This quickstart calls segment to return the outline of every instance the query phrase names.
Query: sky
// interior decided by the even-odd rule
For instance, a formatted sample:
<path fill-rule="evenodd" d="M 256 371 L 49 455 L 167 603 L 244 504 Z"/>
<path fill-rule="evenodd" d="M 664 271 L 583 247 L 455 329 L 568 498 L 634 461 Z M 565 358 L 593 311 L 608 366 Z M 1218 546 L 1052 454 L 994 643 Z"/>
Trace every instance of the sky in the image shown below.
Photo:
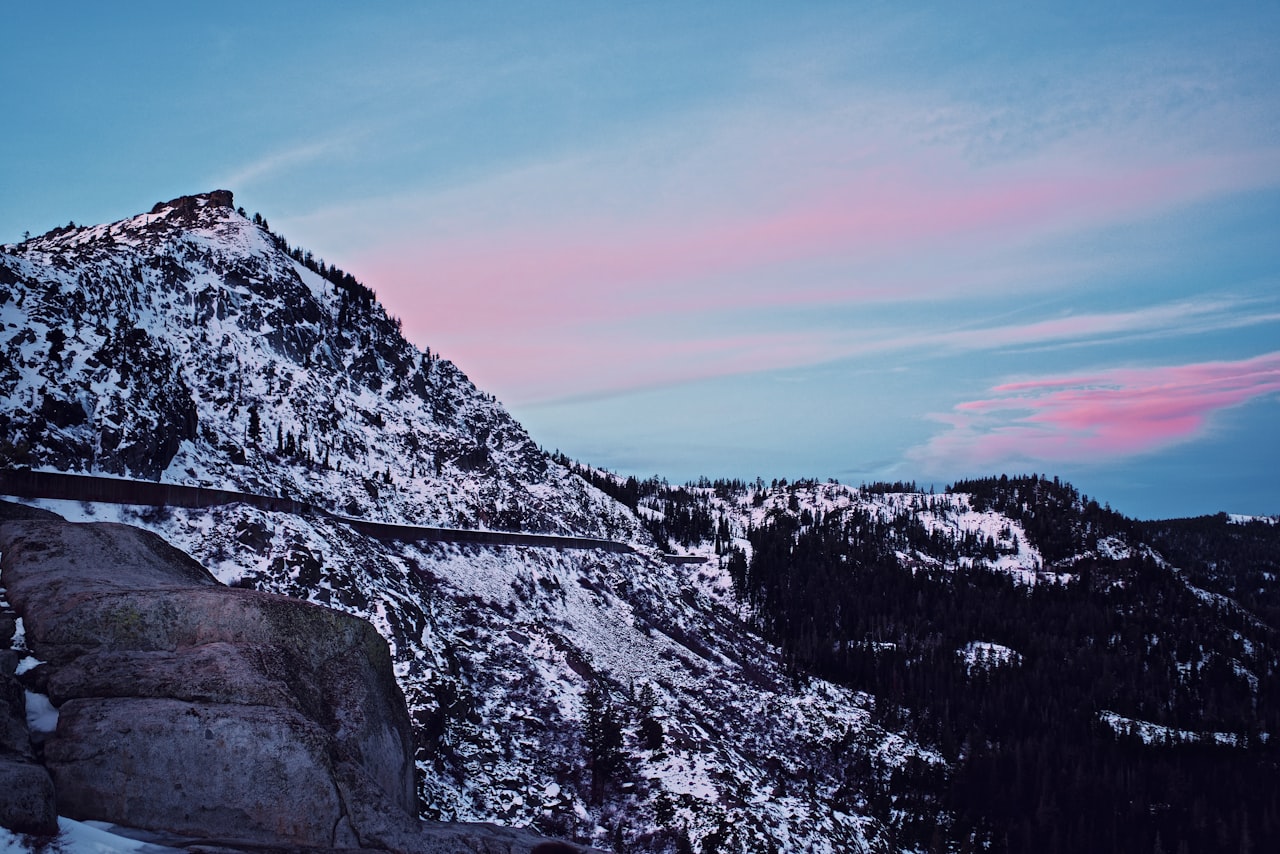
<path fill-rule="evenodd" d="M 413 342 L 449 358 L 509 408 L 544 448 L 636 476 L 903 480 L 936 485 L 999 472 L 1057 474 L 1112 508 L 1143 519 L 1219 512 L 1280 514 L 1280 3 L 467 3 L 63 3 L 10 5 L 0 32 L 0 243 L 67 223 L 113 222 L 175 196 L 225 187 L 282 235 L 370 285 Z"/>

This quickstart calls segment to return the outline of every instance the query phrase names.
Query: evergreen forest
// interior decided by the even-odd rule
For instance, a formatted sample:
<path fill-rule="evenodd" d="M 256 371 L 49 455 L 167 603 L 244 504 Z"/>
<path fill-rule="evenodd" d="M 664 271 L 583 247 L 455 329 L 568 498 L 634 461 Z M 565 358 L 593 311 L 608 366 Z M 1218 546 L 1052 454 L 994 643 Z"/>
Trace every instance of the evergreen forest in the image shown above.
<path fill-rule="evenodd" d="M 1031 586 L 987 568 L 980 558 L 960 569 L 941 567 L 947 557 L 991 551 L 988 543 L 956 543 L 905 511 L 889 521 L 856 507 L 819 516 L 778 511 L 749 533 L 753 556 L 730 555 L 735 594 L 766 636 L 781 646 L 798 680 L 813 674 L 873 693 L 880 721 L 933 745 L 952 764 L 949 776 L 911 767 L 867 805 L 874 814 L 898 816 L 896 843 L 932 851 L 1057 852 L 1239 852 L 1280 850 L 1280 746 L 1269 737 L 1280 730 L 1280 657 L 1276 638 L 1278 525 L 1232 523 L 1224 516 L 1156 523 L 1130 521 L 1053 479 L 1003 477 L 955 484 L 977 507 L 998 509 L 1020 522 L 1053 571 Z M 1120 558 L 1099 556 L 1098 541 L 1105 536 L 1153 544 Z M 975 640 L 1013 652 L 1005 659 L 969 660 L 959 652 Z M 938 561 L 903 561 L 903 554 L 934 556 Z"/>

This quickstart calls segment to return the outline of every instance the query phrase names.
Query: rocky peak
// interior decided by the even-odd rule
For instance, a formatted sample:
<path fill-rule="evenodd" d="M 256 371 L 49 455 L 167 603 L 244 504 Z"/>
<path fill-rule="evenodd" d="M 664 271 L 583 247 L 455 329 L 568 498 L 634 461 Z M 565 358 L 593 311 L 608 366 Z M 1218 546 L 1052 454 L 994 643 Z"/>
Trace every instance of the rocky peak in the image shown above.
<path fill-rule="evenodd" d="M 370 289 L 235 211 L 230 191 L 217 190 L 160 203 L 149 212 L 116 223 L 58 231 L 0 251 L 0 393 L 10 404 L 0 410 L 0 464 L 138 477 L 301 498 L 345 514 L 388 521 L 619 537 L 638 535 L 636 518 L 547 458 L 499 403 L 479 390 L 452 363 L 410 345 Z"/>
<path fill-rule="evenodd" d="M 188 214 L 204 207 L 221 207 L 234 210 L 233 192 L 226 190 L 214 190 L 209 192 L 193 195 L 185 195 L 166 202 L 158 202 L 149 212 L 154 215 L 162 213 L 166 209 L 170 209 L 179 214 Z"/>

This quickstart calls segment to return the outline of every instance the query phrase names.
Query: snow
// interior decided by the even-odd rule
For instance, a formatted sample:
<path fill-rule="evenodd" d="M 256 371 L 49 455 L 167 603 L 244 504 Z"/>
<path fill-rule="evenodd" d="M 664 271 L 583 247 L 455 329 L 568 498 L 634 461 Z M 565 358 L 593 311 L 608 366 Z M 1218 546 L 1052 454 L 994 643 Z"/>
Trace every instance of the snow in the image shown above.
<path fill-rule="evenodd" d="M 1179 574 L 1188 590 L 1197 598 L 1209 605 L 1222 610 L 1238 614 L 1243 617 L 1256 627 L 1267 628 L 1265 624 L 1233 599 L 1225 595 L 1203 589 L 1193 584 L 1183 575 Z"/>
<path fill-rule="evenodd" d="M 728 520 L 732 536 L 731 545 L 750 557 L 751 547 L 745 532 L 768 524 L 772 516 L 781 513 L 796 516 L 807 510 L 816 517 L 844 510 L 864 511 L 886 524 L 908 512 L 930 533 L 936 532 L 957 544 L 972 536 L 979 544 L 993 543 L 996 557 L 967 553 L 942 568 L 954 571 L 981 566 L 1006 575 L 1019 584 L 1070 583 L 1075 577 L 1068 572 L 1046 571 L 1045 562 L 1019 522 L 994 511 L 976 511 L 966 494 L 890 493 L 863 490 L 828 480 L 764 488 L 762 502 L 757 506 L 752 499 L 757 490 L 749 485 L 746 490 L 721 499 L 712 488 L 685 487 L 709 508 L 712 518 Z M 689 567 L 690 579 L 703 594 L 733 608 L 732 584 L 711 540 L 686 545 L 674 544 L 675 554 L 704 557 L 705 563 Z M 931 565 L 938 563 L 931 555 L 902 550 L 898 557 L 905 565 L 915 562 Z M 664 510 L 652 499 L 644 499 L 639 509 L 641 516 L 661 518 Z M 1126 546 L 1114 540 L 1106 547 L 1119 556 Z M 793 496 L 798 510 L 790 509 Z"/>
<path fill-rule="evenodd" d="M 1227 514 L 1228 523 L 1242 525 L 1256 523 L 1260 524 L 1275 525 L 1280 524 L 1280 516 L 1266 516 L 1233 514 Z"/>
<path fill-rule="evenodd" d="M 177 854 L 184 850 L 141 841 L 110 832 L 110 826 L 99 822 L 82 822 L 59 816 L 58 821 L 59 833 L 53 838 L 14 833 L 0 826 L 0 854 L 170 854 Z"/>
<path fill-rule="evenodd" d="M 1009 647 L 997 643 L 986 641 L 972 641 L 956 651 L 966 668 L 967 672 L 971 674 L 976 670 L 990 670 L 1000 667 L 1018 665 L 1022 663 L 1022 655 Z"/>
<path fill-rule="evenodd" d="M 32 732 L 48 734 L 56 730 L 58 719 L 58 711 L 53 706 L 46 695 L 26 690 L 26 716 L 28 727 Z"/>
<path fill-rule="evenodd" d="M 1245 744 L 1245 739 L 1235 733 L 1217 732 L 1197 732 L 1169 727 L 1142 720 L 1126 717 L 1112 711 L 1105 710 L 1099 713 L 1099 719 L 1110 727 L 1117 735 L 1137 737 L 1146 745 L 1168 745 L 1194 743 L 1206 743 L 1230 747 L 1236 747 Z"/>
<path fill-rule="evenodd" d="M 1099 555 L 1104 558 L 1111 560 L 1120 560 L 1125 559 L 1131 556 L 1132 550 L 1122 541 L 1114 537 L 1105 537 L 1098 541 L 1097 548 Z"/>

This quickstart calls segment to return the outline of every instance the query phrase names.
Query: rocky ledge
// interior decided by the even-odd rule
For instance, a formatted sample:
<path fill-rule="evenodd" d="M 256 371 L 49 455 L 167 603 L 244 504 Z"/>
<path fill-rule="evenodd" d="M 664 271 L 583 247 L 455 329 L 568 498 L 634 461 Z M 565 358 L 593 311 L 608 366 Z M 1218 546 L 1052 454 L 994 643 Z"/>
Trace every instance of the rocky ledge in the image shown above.
<path fill-rule="evenodd" d="M 158 832 L 187 845 L 248 849 L 274 848 L 514 852 L 572 850 L 513 829 L 417 822 L 412 729 L 385 640 L 365 621 L 334 610 L 272 594 L 225 587 L 194 560 L 149 532 L 116 523 L 71 524 L 54 515 L 0 502 L 0 580 L 23 627 L 25 646 L 43 665 L 20 669 L 12 651 L 0 653 L 0 823 L 20 832 L 52 833 L 58 814 Z M 23 709 L 27 689 L 47 695 L 58 713 L 55 731 L 33 746 Z M 12 612 L 0 629 L 0 647 L 10 647 L 16 621 Z"/>

